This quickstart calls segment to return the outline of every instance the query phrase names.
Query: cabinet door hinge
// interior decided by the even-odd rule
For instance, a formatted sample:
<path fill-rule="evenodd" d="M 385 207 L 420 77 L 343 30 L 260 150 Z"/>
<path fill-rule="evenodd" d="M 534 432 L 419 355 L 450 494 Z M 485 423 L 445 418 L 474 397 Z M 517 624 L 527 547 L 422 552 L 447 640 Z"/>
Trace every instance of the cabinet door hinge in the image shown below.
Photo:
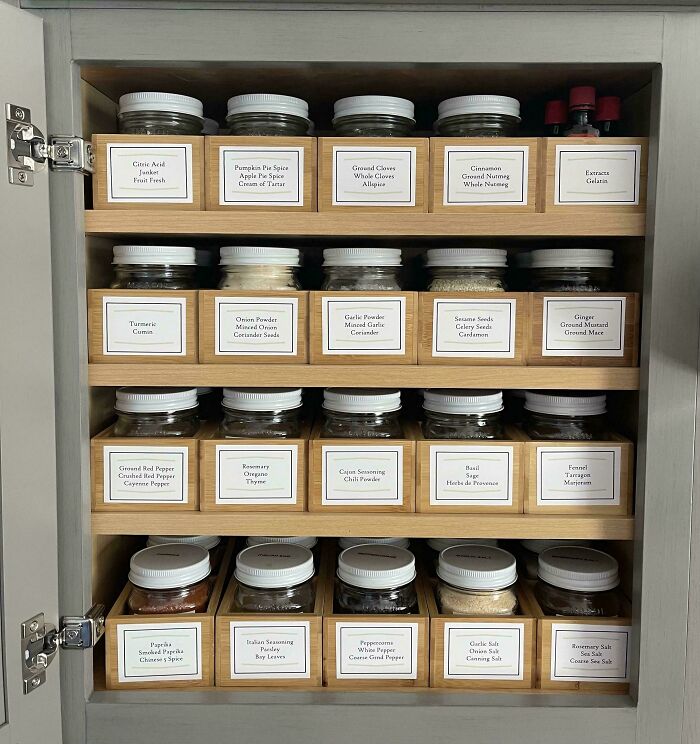
<path fill-rule="evenodd" d="M 47 139 L 37 126 L 31 122 L 31 113 L 29 109 L 12 104 L 6 104 L 6 141 L 9 183 L 16 185 L 32 186 L 34 182 L 34 173 L 42 170 L 47 161 L 51 170 L 77 172 L 90 175 L 93 171 L 94 157 L 91 143 L 73 135 L 52 135 Z"/>
<path fill-rule="evenodd" d="M 23 662 L 23 690 L 26 695 L 46 682 L 46 670 L 56 656 L 59 648 L 84 650 L 95 646 L 105 632 L 105 605 L 96 604 L 82 616 L 66 616 L 62 618 L 59 629 L 45 621 L 44 613 L 40 613 L 21 624 L 21 646 Z"/>

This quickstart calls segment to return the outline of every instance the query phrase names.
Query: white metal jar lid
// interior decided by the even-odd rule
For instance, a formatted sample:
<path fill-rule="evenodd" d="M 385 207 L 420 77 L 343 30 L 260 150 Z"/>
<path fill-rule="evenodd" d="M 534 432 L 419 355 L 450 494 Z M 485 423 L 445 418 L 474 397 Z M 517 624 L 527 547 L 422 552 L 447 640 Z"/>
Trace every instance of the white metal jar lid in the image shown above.
<path fill-rule="evenodd" d="M 569 540 L 525 539 L 520 541 L 520 545 L 527 550 L 538 555 L 548 549 L 555 547 L 570 547 L 574 546 L 581 547 L 589 547 L 591 540 L 577 540 L 573 541 Z"/>
<path fill-rule="evenodd" d="M 488 545 L 494 547 L 498 546 L 498 539 L 470 538 L 431 538 L 427 540 L 427 545 L 433 550 L 439 553 L 446 549 L 457 546 L 464 545 Z"/>
<path fill-rule="evenodd" d="M 453 116 L 469 114 L 499 114 L 514 117 L 520 119 L 520 104 L 518 100 L 512 97 L 496 95 L 467 95 L 445 99 L 438 105 L 438 121 Z"/>
<path fill-rule="evenodd" d="M 571 416 L 581 416 L 600 415 L 606 412 L 606 394 L 590 395 L 578 395 L 573 393 L 559 394 L 537 393 L 526 390 L 524 408 L 534 412 L 552 415 Z"/>
<path fill-rule="evenodd" d="M 167 413 L 188 410 L 198 406 L 197 388 L 165 388 L 131 387 L 129 388 L 117 388 L 115 406 L 116 410 L 129 413 Z"/>
<path fill-rule="evenodd" d="M 430 267 L 507 267 L 507 251 L 503 249 L 473 248 L 437 248 L 439 249 L 428 249 L 426 265 Z"/>
<path fill-rule="evenodd" d="M 193 544 L 166 543 L 142 549 L 132 556 L 130 563 L 129 581 L 136 586 L 148 589 L 172 589 L 192 585 L 206 578 L 211 572 L 210 556 L 208 550 Z"/>
<path fill-rule="evenodd" d="M 220 265 L 224 266 L 231 265 L 267 265 L 300 266 L 300 251 L 295 248 L 251 246 L 225 246 L 220 248 Z"/>
<path fill-rule="evenodd" d="M 615 588 L 619 583 L 619 569 L 617 560 L 608 554 L 591 548 L 576 546 L 560 546 L 545 550 L 538 557 L 538 575 L 544 582 L 563 589 L 594 592 L 605 591 Z"/>
<path fill-rule="evenodd" d="M 510 553 L 502 549 L 483 544 L 472 544 L 448 548 L 440 553 L 437 571 L 438 577 L 450 585 L 461 588 L 475 590 L 498 590 L 511 586 L 517 579 L 516 560 Z"/>
<path fill-rule="evenodd" d="M 312 578 L 314 574 L 314 566 L 313 555 L 308 548 L 296 544 L 276 542 L 272 542 L 245 548 L 236 558 L 235 578 L 243 584 L 258 588 L 280 588 L 296 586 Z"/>
<path fill-rule="evenodd" d="M 406 549 L 410 547 L 410 539 L 403 537 L 341 537 L 338 542 L 339 548 L 342 550 L 361 545 L 389 545 Z"/>
<path fill-rule="evenodd" d="M 280 410 L 290 410 L 298 408 L 302 405 L 302 388 L 242 388 L 236 389 L 224 388 L 222 405 L 226 408 L 245 411 L 257 411 L 266 412 Z"/>
<path fill-rule="evenodd" d="M 324 392 L 324 400 L 323 407 L 328 410 L 347 413 L 387 413 L 399 410 L 401 406 L 401 392 L 397 390 L 350 388 L 326 388 Z"/>
<path fill-rule="evenodd" d="M 186 544 L 193 544 L 205 549 L 210 550 L 220 544 L 221 540 L 220 536 L 200 535 L 177 536 L 165 535 L 152 535 L 148 537 L 147 546 L 149 547 L 171 543 Z"/>
<path fill-rule="evenodd" d="M 340 580 L 352 586 L 369 589 L 387 589 L 403 586 L 414 580 L 416 575 L 415 558 L 411 552 L 403 548 L 384 544 L 366 544 L 348 548 L 341 553 L 338 559 L 337 575 Z"/>
<path fill-rule="evenodd" d="M 123 95 L 119 98 L 119 113 L 158 111 L 177 113 L 203 118 L 203 103 L 198 99 L 186 95 L 148 91 L 143 92 L 135 92 Z"/>
<path fill-rule="evenodd" d="M 311 550 L 318 542 L 318 538 L 313 536 L 284 536 L 280 537 L 262 536 L 249 536 L 246 541 L 246 546 L 249 547 L 271 543 L 278 543 L 299 545 Z"/>
<path fill-rule="evenodd" d="M 324 261 L 323 266 L 352 266 L 356 267 L 379 266 L 401 266 L 401 249 L 359 247 L 357 248 L 338 248 L 324 249 L 323 253 Z"/>
<path fill-rule="evenodd" d="M 531 259 L 530 268 L 613 268 L 613 253 L 612 249 L 562 248 L 554 249 L 538 249 L 531 252 Z"/>
<path fill-rule="evenodd" d="M 113 250 L 113 264 L 118 265 L 196 265 L 196 252 L 194 247 L 186 246 L 163 246 L 141 245 L 114 245 Z"/>
<path fill-rule="evenodd" d="M 227 107 L 229 116 L 250 113 L 268 113 L 292 115 L 308 120 L 309 114 L 308 102 L 296 97 L 284 95 L 261 93 L 253 93 L 234 96 L 228 99 Z"/>
<path fill-rule="evenodd" d="M 334 120 L 346 116 L 373 114 L 400 116 L 414 121 L 414 104 L 409 100 L 398 97 L 379 95 L 364 95 L 342 98 L 334 103 Z"/>
<path fill-rule="evenodd" d="M 501 391 L 445 389 L 447 390 L 423 390 L 424 399 L 423 409 L 448 414 L 473 415 L 495 413 L 503 410 L 503 395 Z"/>

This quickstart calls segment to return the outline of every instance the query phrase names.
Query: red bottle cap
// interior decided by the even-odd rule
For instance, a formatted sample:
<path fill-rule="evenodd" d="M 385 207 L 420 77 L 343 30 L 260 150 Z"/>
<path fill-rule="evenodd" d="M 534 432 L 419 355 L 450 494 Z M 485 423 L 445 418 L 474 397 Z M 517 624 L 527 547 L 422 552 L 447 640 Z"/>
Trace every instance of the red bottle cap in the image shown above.
<path fill-rule="evenodd" d="M 544 120 L 545 125 L 562 124 L 566 123 L 568 118 L 568 110 L 566 101 L 562 100 L 551 100 L 546 102 Z"/>
<path fill-rule="evenodd" d="M 621 98 L 617 96 L 606 96 L 598 98 L 596 108 L 596 121 L 619 121 L 621 118 Z"/>
<path fill-rule="evenodd" d="M 596 103 L 596 91 L 594 87 L 590 86 L 578 86 L 570 89 L 569 96 L 569 109 L 590 108 L 594 108 Z"/>

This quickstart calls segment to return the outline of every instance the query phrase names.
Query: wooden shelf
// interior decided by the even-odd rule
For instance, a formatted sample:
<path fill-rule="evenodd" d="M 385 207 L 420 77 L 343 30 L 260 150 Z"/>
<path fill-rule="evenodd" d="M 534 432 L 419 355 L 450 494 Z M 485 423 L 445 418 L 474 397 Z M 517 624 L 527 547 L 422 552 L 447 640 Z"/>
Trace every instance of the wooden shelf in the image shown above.
<path fill-rule="evenodd" d="M 89 369 L 89 384 L 93 386 L 119 386 L 123 385 L 158 386 L 178 385 L 220 387 L 253 384 L 264 387 L 296 385 L 303 387 L 355 386 L 419 388 L 418 387 L 515 389 L 639 390 L 639 368 L 634 368 L 462 366 L 395 365 L 283 365 L 171 364 L 90 364 Z"/>
<path fill-rule="evenodd" d="M 259 236 L 297 236 L 342 237 L 362 236 L 387 237 L 552 236 L 643 236 L 645 232 L 645 215 L 602 211 L 593 215 L 587 211 L 579 215 L 534 213 L 514 214 L 428 214 L 405 213 L 377 214 L 258 212 L 204 212 L 169 210 L 90 210 L 85 212 L 85 233 L 91 235 L 140 234 L 144 235 Z"/>
<path fill-rule="evenodd" d="M 128 534 L 132 535 L 169 534 L 263 535 L 268 536 L 303 535 L 326 536 L 409 536 L 413 538 L 442 537 L 472 537 L 514 539 L 535 538 L 569 539 L 632 540 L 634 533 L 634 519 L 630 517 L 570 516 L 549 516 L 514 514 L 495 514 L 461 515 L 349 513 L 341 514 L 309 513 L 278 513 L 248 512 L 226 513 L 212 512 L 97 512 L 92 515 L 93 534 Z"/>

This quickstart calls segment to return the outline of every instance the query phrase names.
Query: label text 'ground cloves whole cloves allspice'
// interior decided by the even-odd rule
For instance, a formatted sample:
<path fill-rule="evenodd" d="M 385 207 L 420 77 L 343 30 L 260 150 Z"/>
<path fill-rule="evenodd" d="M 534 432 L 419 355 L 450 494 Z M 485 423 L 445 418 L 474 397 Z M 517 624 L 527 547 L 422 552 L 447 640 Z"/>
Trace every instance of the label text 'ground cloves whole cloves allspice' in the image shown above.
<path fill-rule="evenodd" d="M 416 147 L 387 146 L 382 147 L 342 145 L 333 147 L 332 190 L 332 205 L 338 206 L 416 206 Z"/>

